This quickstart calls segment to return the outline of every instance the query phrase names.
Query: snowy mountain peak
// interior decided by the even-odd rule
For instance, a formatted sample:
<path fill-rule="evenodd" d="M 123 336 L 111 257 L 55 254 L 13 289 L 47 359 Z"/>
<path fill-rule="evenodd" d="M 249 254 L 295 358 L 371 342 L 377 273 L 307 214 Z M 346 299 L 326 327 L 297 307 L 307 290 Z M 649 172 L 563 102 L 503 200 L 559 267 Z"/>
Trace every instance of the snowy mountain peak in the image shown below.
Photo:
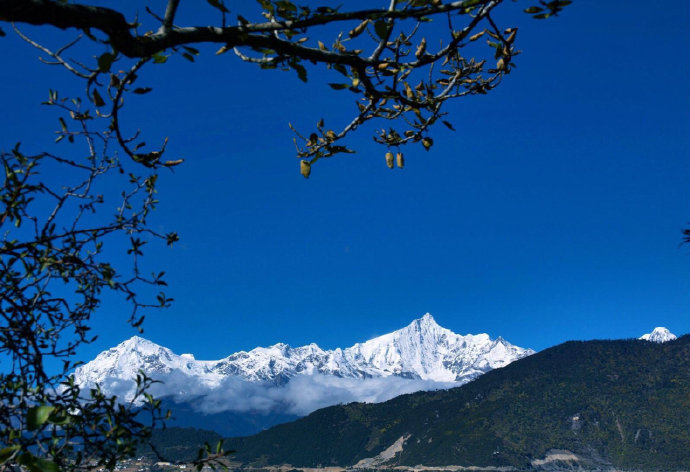
<path fill-rule="evenodd" d="M 643 335 L 638 339 L 658 343 L 662 343 L 670 341 L 677 339 L 677 336 L 670 332 L 667 328 L 663 327 L 656 327 L 652 332 Z"/>
<path fill-rule="evenodd" d="M 413 321 L 410 325 L 415 324 L 422 326 L 422 325 L 432 327 L 440 327 L 437 323 L 434 318 L 430 313 L 425 313 L 421 318 L 414 320 Z"/>
<path fill-rule="evenodd" d="M 420 340 L 427 339 L 432 342 L 443 336 L 445 334 L 451 333 L 451 331 L 441 327 L 429 313 L 427 313 L 422 317 L 414 320 L 407 326 L 391 333 L 397 340 L 404 337 L 411 338 L 416 338 Z M 385 335 L 375 339 L 383 338 L 388 335 Z"/>
<path fill-rule="evenodd" d="M 353 346 L 343 351 L 345 358 L 352 364 L 359 364 L 362 376 L 395 376 L 441 382 L 466 382 L 493 368 L 500 367 L 535 352 L 507 344 L 509 348 L 504 348 L 501 340 L 492 340 L 488 334 L 468 335 L 462 336 L 438 325 L 432 316 L 427 313 L 404 328 Z M 502 348 L 497 350 L 499 344 Z"/>
<path fill-rule="evenodd" d="M 230 383 L 245 382 L 255 385 L 283 386 L 297 379 L 314 376 L 358 382 L 368 379 L 414 379 L 417 385 L 447 387 L 465 383 L 492 369 L 504 366 L 515 360 L 530 355 L 535 351 L 514 346 L 501 338 L 491 339 L 488 334 L 460 335 L 438 325 L 431 314 L 427 313 L 403 328 L 344 349 L 324 350 L 314 343 L 294 348 L 284 343 L 237 352 L 223 359 L 206 361 L 198 360 L 191 354 L 178 355 L 166 348 L 140 337 L 135 336 L 100 354 L 92 361 L 75 369 L 75 380 L 81 387 L 100 384 L 105 392 L 126 398 L 130 397 L 135 387 L 132 381 L 141 369 L 150 377 L 165 382 L 157 385 L 159 395 L 188 395 L 211 391 L 222 391 Z M 365 398 L 382 398 L 377 394 Z M 380 388 L 387 391 L 383 381 Z"/>
<path fill-rule="evenodd" d="M 139 336 L 132 336 L 132 337 L 124 341 L 114 348 L 120 350 L 130 350 L 134 349 L 147 350 L 155 350 L 159 349 L 163 347 L 147 339 L 143 338 Z"/>

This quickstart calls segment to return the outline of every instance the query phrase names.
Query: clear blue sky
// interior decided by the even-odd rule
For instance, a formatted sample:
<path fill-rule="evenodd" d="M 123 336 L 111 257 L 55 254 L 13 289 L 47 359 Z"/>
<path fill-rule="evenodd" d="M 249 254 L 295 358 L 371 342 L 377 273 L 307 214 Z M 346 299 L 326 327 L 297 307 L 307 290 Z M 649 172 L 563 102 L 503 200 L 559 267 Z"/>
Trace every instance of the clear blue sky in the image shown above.
<path fill-rule="evenodd" d="M 690 246 L 679 247 L 682 228 L 690 225 L 690 14 L 687 0 L 661 2 L 576 0 L 561 16 L 546 22 L 507 12 L 508 22 L 519 26 L 517 69 L 490 95 L 457 101 L 446 108 L 457 132 L 437 128 L 433 150 L 406 148 L 407 168 L 390 172 L 369 134 L 359 134 L 349 142 L 359 153 L 317 163 L 309 180 L 300 177 L 288 121 L 306 129 L 322 116 L 335 126 L 348 122 L 353 108 L 350 94 L 334 92 L 325 84 L 335 77 L 319 68 L 309 68 L 310 84 L 302 84 L 293 73 L 263 71 L 206 49 L 195 65 L 179 59 L 143 72 L 140 84 L 153 86 L 155 91 L 131 106 L 129 114 L 152 137 L 169 136 L 168 156 L 187 159 L 174 173 L 162 173 L 154 225 L 179 232 L 182 239 L 173 249 L 151 249 L 145 259 L 152 269 L 167 270 L 173 308 L 148 315 L 144 336 L 177 352 L 208 359 L 282 341 L 295 346 L 315 342 L 325 348 L 344 347 L 403 326 L 428 311 L 443 326 L 461 334 L 485 332 L 537 350 L 571 339 L 635 337 L 663 325 L 678 335 L 690 332 Z M 0 147 L 6 149 L 19 139 L 30 149 L 38 132 L 50 139 L 54 123 L 40 113 L 48 88 L 69 87 L 69 75 L 36 62 L 36 52 L 10 34 L 2 39 Z M 93 322 L 100 341 L 81 352 L 85 360 L 136 333 L 125 324 L 124 307 L 109 299 Z M 511 11 L 528 5 L 508 3 Z"/>

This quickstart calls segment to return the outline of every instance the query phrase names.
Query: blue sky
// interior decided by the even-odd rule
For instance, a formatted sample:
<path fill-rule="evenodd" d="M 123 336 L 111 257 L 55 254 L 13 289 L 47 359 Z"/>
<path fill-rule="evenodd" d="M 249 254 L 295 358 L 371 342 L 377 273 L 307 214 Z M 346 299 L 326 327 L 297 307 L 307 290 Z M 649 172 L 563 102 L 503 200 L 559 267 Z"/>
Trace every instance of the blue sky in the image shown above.
<path fill-rule="evenodd" d="M 152 221 L 157 228 L 178 231 L 182 241 L 172 249 L 152 247 L 145 259 L 150 268 L 167 271 L 172 308 L 148 314 L 144 336 L 177 352 L 192 352 L 200 359 L 220 358 L 236 351 L 283 341 L 295 346 L 315 342 L 325 348 L 344 347 L 399 328 L 429 311 L 441 325 L 461 334 L 485 332 L 537 350 L 571 339 L 635 337 L 663 325 L 677 334 L 690 333 L 690 246 L 679 247 L 682 228 L 690 225 L 690 79 L 690 15 L 687 1 L 671 0 L 651 7 L 649 1 L 576 1 L 557 18 L 539 22 L 517 12 L 526 3 L 508 4 L 503 23 L 519 26 L 517 68 L 490 95 L 455 101 L 446 110 L 457 131 L 436 129 L 432 151 L 407 147 L 405 170 L 388 170 L 383 152 L 365 132 L 348 141 L 359 153 L 316 163 L 309 181 L 300 177 L 288 121 L 306 130 L 322 116 L 335 126 L 347 124 L 354 108 L 349 94 L 332 91 L 326 84 L 336 77 L 310 66 L 307 86 L 292 73 L 261 70 L 206 48 L 195 65 L 177 58 L 142 72 L 140 82 L 155 90 L 130 106 L 128 118 L 152 137 L 171 136 L 167 156 L 186 158 L 174 173 L 162 173 L 159 190 L 161 203 Z M 6 149 L 19 139 L 29 148 L 51 138 L 54 122 L 39 106 L 50 88 L 70 88 L 70 76 L 36 62 L 36 51 L 9 34 L 0 43 L 5 65 L 1 79 L 0 148 Z M 125 307 L 109 298 L 93 321 L 99 340 L 80 354 L 86 359 L 136 333 L 126 325 Z M 50 41 L 53 33 L 33 29 L 35 38 Z"/>

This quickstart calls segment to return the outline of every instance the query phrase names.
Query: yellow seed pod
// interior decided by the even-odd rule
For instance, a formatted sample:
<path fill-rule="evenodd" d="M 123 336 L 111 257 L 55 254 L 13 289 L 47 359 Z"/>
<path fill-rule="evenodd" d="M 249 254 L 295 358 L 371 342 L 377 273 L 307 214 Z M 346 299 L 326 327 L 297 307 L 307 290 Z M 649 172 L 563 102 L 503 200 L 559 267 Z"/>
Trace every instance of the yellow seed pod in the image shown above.
<path fill-rule="evenodd" d="M 399 151 L 396 155 L 397 163 L 398 168 L 403 168 L 404 166 L 404 158 L 402 153 L 400 152 Z"/>
<path fill-rule="evenodd" d="M 300 169 L 301 175 L 307 178 L 309 177 L 311 170 L 311 166 L 308 160 L 301 160 L 300 165 Z"/>
<path fill-rule="evenodd" d="M 394 168 L 394 156 L 392 152 L 388 152 L 385 154 L 386 164 L 390 169 L 392 169 Z"/>
<path fill-rule="evenodd" d="M 496 67 L 497 70 L 504 70 L 505 68 L 505 63 L 504 58 L 500 58 L 497 62 Z"/>
<path fill-rule="evenodd" d="M 183 161 L 183 159 L 179 159 L 175 160 L 169 160 L 164 162 L 163 165 L 167 167 L 171 167 L 176 166 L 182 163 Z"/>
<path fill-rule="evenodd" d="M 484 35 L 485 31 L 485 30 L 471 36 L 469 39 L 471 41 L 475 41 L 480 38 L 480 37 Z"/>
<path fill-rule="evenodd" d="M 359 36 L 364 30 L 371 20 L 367 19 L 363 21 L 349 32 L 349 37 L 352 38 Z"/>
<path fill-rule="evenodd" d="M 415 95 L 409 84 L 405 83 L 405 89 L 406 95 L 408 99 L 413 100 L 415 97 Z"/>
<path fill-rule="evenodd" d="M 418 60 L 425 52 L 426 50 L 426 40 L 427 39 L 423 38 L 422 39 L 416 50 L 415 55 Z"/>

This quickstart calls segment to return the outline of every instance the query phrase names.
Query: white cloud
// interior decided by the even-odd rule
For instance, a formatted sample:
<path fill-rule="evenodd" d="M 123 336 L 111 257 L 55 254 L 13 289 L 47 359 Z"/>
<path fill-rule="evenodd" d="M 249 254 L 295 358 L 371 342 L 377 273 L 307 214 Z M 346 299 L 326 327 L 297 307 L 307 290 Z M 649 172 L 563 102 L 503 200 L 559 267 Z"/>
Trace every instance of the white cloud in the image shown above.
<path fill-rule="evenodd" d="M 287 384 L 279 385 L 268 382 L 251 382 L 238 377 L 228 377 L 216 386 L 210 386 L 195 382 L 185 375 L 173 372 L 164 378 L 164 383 L 155 384 L 150 392 L 157 396 L 172 396 L 176 402 L 191 402 L 200 412 L 211 414 L 227 411 L 246 412 L 250 411 L 263 413 L 280 412 L 303 416 L 319 408 L 342 403 L 356 402 L 381 402 L 403 394 L 424 390 L 436 390 L 454 387 L 458 384 L 392 377 L 372 378 L 364 379 L 342 378 L 318 374 L 294 376 Z"/>

